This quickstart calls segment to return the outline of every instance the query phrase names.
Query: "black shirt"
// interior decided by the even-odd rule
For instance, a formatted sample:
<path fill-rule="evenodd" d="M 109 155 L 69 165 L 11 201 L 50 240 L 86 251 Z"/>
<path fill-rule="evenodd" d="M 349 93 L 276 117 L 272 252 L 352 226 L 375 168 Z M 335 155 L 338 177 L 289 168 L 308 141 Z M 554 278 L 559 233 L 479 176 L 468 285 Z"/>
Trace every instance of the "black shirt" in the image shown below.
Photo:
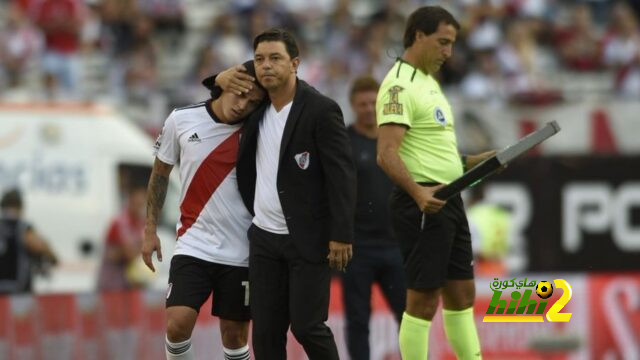
<path fill-rule="evenodd" d="M 29 228 L 28 225 L 17 219 L 0 215 L 0 294 L 29 292 L 31 283 L 29 262 L 26 250 L 23 245 L 23 238 L 25 231 Z"/>
<path fill-rule="evenodd" d="M 357 197 L 355 217 L 355 240 L 354 245 L 388 245 L 393 242 L 389 212 L 388 201 L 393 185 L 391 181 L 377 164 L 376 157 L 376 141 L 358 133 L 351 125 L 348 130 L 351 143 L 353 158 L 357 171 Z"/>

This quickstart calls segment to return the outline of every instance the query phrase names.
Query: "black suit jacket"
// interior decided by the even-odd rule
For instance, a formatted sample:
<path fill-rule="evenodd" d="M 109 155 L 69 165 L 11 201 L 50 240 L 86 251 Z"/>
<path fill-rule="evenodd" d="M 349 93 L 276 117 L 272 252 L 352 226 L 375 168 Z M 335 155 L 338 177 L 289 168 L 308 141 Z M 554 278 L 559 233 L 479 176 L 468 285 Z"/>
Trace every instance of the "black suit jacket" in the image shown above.
<path fill-rule="evenodd" d="M 351 243 L 353 235 L 356 194 L 356 173 L 352 158 L 350 145 L 341 110 L 335 101 L 323 95 L 302 80 L 297 80 L 296 92 L 284 130 L 281 142 L 279 166 L 277 174 L 277 189 L 282 208 L 290 234 L 301 256 L 309 261 L 325 261 L 328 253 L 328 240 Z M 239 189 L 244 202 L 249 211 L 254 214 L 253 208 L 256 182 L 256 154 L 259 125 L 270 102 L 255 111 L 245 122 L 237 162 L 237 176 Z"/>

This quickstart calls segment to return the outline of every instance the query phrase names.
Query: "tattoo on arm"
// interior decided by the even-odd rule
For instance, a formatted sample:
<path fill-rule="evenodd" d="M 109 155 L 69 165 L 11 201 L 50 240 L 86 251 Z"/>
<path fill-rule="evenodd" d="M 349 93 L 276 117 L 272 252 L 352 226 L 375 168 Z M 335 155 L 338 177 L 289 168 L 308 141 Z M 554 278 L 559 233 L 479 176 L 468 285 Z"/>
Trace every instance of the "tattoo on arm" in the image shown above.
<path fill-rule="evenodd" d="M 169 178 L 160 174 L 153 172 L 150 179 L 147 191 L 147 224 L 157 225 L 159 220 L 160 215 L 165 199 L 167 191 Z"/>

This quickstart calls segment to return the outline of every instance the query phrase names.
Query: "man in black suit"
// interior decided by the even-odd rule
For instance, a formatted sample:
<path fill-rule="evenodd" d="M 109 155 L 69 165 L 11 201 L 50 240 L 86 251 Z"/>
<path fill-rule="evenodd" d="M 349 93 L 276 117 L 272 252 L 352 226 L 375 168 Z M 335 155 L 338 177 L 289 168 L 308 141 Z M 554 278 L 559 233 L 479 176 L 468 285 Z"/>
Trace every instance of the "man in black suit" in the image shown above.
<path fill-rule="evenodd" d="M 268 93 L 270 101 L 252 114 L 245 124 L 240 146 L 237 165 L 238 184 L 244 203 L 254 216 L 253 223 L 248 232 L 250 243 L 249 275 L 250 285 L 250 303 L 253 322 L 253 348 L 256 359 L 286 359 L 286 336 L 289 325 L 293 334 L 302 345 L 309 358 L 325 360 L 339 359 L 332 332 L 325 324 L 328 316 L 330 277 L 330 266 L 343 270 L 351 258 L 356 189 L 355 169 L 352 161 L 350 146 L 341 111 L 336 102 L 324 96 L 295 75 L 300 62 L 297 45 L 292 35 L 282 29 L 271 29 L 257 36 L 254 41 L 254 63 L 258 80 Z M 224 88 L 231 88 L 228 78 L 221 74 L 215 81 Z"/>

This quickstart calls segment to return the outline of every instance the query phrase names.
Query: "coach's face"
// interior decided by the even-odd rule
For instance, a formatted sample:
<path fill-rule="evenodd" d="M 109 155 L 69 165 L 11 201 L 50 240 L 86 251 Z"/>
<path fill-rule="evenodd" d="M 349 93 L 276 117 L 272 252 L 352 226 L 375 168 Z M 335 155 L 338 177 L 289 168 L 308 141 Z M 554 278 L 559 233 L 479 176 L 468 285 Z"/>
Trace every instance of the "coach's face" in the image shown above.
<path fill-rule="evenodd" d="M 422 55 L 420 63 L 420 68 L 427 71 L 430 75 L 436 73 L 441 67 L 452 55 L 453 49 L 453 45 L 456 39 L 457 31 L 453 25 L 441 22 L 435 32 L 429 35 L 425 35 L 423 32 L 417 32 L 416 37 L 416 43 L 419 48 Z"/>
<path fill-rule="evenodd" d="M 258 80 L 267 91 L 275 90 L 283 86 L 289 81 L 291 77 L 295 77 L 299 61 L 298 57 L 292 59 L 289 55 L 283 42 L 279 41 L 264 41 L 257 45 L 254 56 L 254 63 Z"/>

